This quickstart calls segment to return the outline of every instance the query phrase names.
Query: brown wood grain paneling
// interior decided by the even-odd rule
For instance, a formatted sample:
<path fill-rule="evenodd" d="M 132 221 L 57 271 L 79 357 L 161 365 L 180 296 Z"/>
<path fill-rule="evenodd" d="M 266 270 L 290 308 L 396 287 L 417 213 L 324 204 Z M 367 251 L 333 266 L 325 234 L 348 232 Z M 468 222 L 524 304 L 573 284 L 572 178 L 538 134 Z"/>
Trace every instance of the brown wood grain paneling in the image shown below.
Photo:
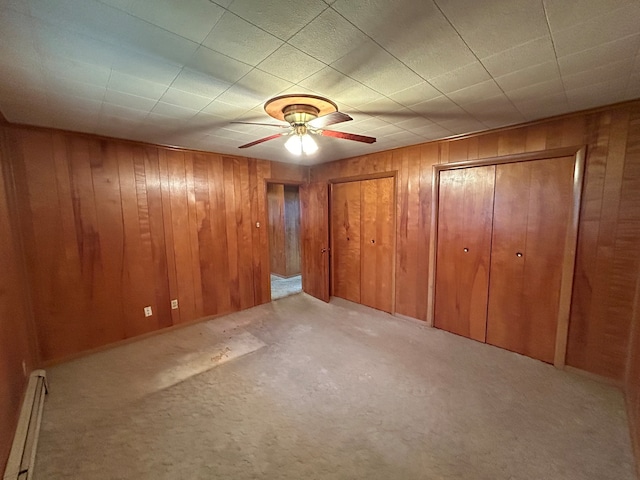
<path fill-rule="evenodd" d="M 271 272 L 278 275 L 287 277 L 285 232 L 285 216 L 284 193 L 284 185 L 270 183 L 267 190 L 268 210 L 269 223 L 268 227 L 269 231 L 269 245 Z"/>
<path fill-rule="evenodd" d="M 332 249 L 331 253 L 332 263 L 331 271 L 332 277 L 332 295 L 358 303 L 361 301 L 361 188 L 361 181 L 334 184 L 331 188 L 331 229 Z"/>
<path fill-rule="evenodd" d="M 361 181 L 361 243 L 361 304 L 391 313 L 394 309 L 393 269 L 394 265 L 395 231 L 395 179 L 391 177 L 381 178 Z"/>
<path fill-rule="evenodd" d="M 587 145 L 585 177 L 580 215 L 577 252 L 567 352 L 567 365 L 621 381 L 625 370 L 628 332 L 631 309 L 629 299 L 634 270 L 637 264 L 637 248 L 629 248 L 629 242 L 640 241 L 636 234 L 639 222 L 630 212 L 640 211 L 634 202 L 632 156 L 629 149 L 640 136 L 637 125 L 640 100 L 604 109 L 502 130 L 477 134 L 464 138 L 434 142 L 417 147 L 407 147 L 384 153 L 393 157 L 389 170 L 398 170 L 397 225 L 396 312 L 426 320 L 428 259 L 423 260 L 424 269 L 416 277 L 406 266 L 417 252 L 429 251 L 430 222 L 421 220 L 418 233 L 412 232 L 411 209 L 419 204 L 422 212 L 428 199 L 422 193 L 431 190 L 424 181 L 425 166 L 430 179 L 430 165 L 450 162 L 459 157 L 484 158 L 580 145 Z M 382 154 L 377 153 L 310 167 L 311 181 L 326 181 L 374 173 L 381 166 L 370 164 Z M 419 172 L 410 167 L 411 161 L 404 162 L 403 157 L 416 148 L 420 149 L 420 190 L 410 188 Z"/>
<path fill-rule="evenodd" d="M 439 328 L 483 342 L 486 337 L 487 309 L 491 252 L 491 240 L 494 198 L 495 165 L 443 171 L 439 173 L 438 238 L 436 265 L 434 325 Z"/>
<path fill-rule="evenodd" d="M 324 182 L 316 182 L 300 186 L 301 220 L 301 255 L 302 284 L 305 292 L 328 303 L 330 294 L 329 285 L 329 207 L 328 184 Z"/>
<path fill-rule="evenodd" d="M 491 249 L 491 262 L 486 341 L 491 344 L 551 363 L 554 359 L 565 241 L 570 224 L 573 187 L 574 157 L 565 157 L 499 165 L 496 167 L 495 195 Z"/>
<path fill-rule="evenodd" d="M 24 271 L 23 256 L 17 220 L 18 213 L 13 185 L 11 167 L 9 162 L 10 150 L 9 140 L 4 136 L 4 130 L 0 127 L 0 263 L 3 269 L 0 278 L 0 472 L 4 471 L 12 442 L 27 379 L 23 372 L 23 362 L 27 374 L 33 369 L 36 363 L 35 352 L 36 347 L 32 322 L 32 317 L 28 294 L 28 287 Z"/>
<path fill-rule="evenodd" d="M 253 306 L 269 300 L 268 237 L 256 224 L 266 225 L 265 180 L 271 176 L 271 162 L 199 152 L 184 151 L 52 130 L 10 127 L 7 134 L 13 145 L 10 157 L 15 172 L 21 233 L 24 239 L 28 275 L 39 340 L 39 355 L 43 362 L 62 359 L 111 343 L 173 325 Z M 278 175 L 286 181 L 298 182 L 306 176 L 306 167 L 279 167 Z M 151 305 L 154 315 L 145 318 L 142 309 Z M 178 299 L 179 309 L 170 309 L 171 299 Z"/>

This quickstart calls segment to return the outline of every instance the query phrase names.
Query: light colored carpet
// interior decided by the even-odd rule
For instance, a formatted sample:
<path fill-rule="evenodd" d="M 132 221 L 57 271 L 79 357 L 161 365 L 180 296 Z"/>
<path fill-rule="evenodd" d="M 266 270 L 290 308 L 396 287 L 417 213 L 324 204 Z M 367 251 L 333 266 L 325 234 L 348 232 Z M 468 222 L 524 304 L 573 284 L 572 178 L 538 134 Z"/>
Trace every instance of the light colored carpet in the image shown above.
<path fill-rule="evenodd" d="M 620 391 L 528 358 L 337 299 L 327 305 L 303 293 L 222 318 L 159 335 L 60 365 L 48 371 L 51 390 L 46 402 L 36 467 L 36 479 L 371 479 L 568 480 L 625 480 L 634 478 L 623 399 Z"/>
<path fill-rule="evenodd" d="M 287 296 L 299 293 L 302 291 L 302 279 L 301 275 L 285 278 L 279 277 L 275 275 L 271 274 L 271 296 L 272 300 L 283 298 Z"/>

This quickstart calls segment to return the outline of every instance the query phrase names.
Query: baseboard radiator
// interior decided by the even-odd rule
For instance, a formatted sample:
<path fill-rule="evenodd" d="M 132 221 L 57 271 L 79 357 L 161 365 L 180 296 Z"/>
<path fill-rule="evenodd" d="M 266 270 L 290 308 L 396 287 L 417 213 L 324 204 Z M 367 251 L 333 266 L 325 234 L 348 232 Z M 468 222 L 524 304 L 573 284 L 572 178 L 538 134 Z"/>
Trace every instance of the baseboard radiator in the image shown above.
<path fill-rule="evenodd" d="M 24 400 L 21 410 L 12 447 L 8 460 L 3 480 L 26 480 L 32 478 L 38 439 L 45 395 L 49 391 L 44 370 L 36 370 L 31 373 Z"/>

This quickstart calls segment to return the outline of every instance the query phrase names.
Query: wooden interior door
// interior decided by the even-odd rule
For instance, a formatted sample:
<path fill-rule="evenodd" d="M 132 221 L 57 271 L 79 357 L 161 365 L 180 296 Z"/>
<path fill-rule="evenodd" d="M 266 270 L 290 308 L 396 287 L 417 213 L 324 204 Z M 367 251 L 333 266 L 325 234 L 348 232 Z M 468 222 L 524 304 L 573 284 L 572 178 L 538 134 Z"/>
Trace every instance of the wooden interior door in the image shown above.
<path fill-rule="evenodd" d="M 550 363 L 554 361 L 559 303 L 565 245 L 572 212 L 574 157 L 564 157 L 500 165 L 496 166 L 496 176 L 487 331 L 486 341 L 491 344 Z"/>
<path fill-rule="evenodd" d="M 438 328 L 483 342 L 485 342 L 489 281 L 495 165 L 440 171 L 436 265 L 434 325 Z"/>
<path fill-rule="evenodd" d="M 361 183 L 360 181 L 333 184 L 331 192 L 331 224 L 332 246 L 332 295 L 358 303 L 361 301 Z"/>
<path fill-rule="evenodd" d="M 329 225 L 328 185 L 324 183 L 313 183 L 300 186 L 301 225 L 302 247 L 301 263 L 303 291 L 326 302 L 329 302 L 329 237 L 328 233 Z"/>
<path fill-rule="evenodd" d="M 391 313 L 393 309 L 393 284 L 395 212 L 395 180 L 392 176 L 378 179 L 365 180 L 361 182 L 362 228 L 361 267 L 361 303 L 368 306 Z"/>

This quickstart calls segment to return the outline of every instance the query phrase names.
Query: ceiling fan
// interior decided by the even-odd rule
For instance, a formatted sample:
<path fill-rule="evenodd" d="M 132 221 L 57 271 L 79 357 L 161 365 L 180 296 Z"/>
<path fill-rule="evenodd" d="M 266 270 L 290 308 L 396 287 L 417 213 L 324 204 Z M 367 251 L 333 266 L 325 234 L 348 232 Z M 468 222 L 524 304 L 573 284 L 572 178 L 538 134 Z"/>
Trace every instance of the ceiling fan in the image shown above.
<path fill-rule="evenodd" d="M 289 131 L 272 135 L 243 145 L 238 148 L 246 148 L 284 136 L 290 136 L 285 145 L 288 151 L 297 155 L 304 153 L 308 155 L 312 154 L 319 148 L 310 135 L 318 135 L 344 139 L 371 144 L 375 142 L 377 138 L 325 129 L 324 127 L 352 120 L 351 116 L 338 111 L 337 105 L 328 99 L 313 95 L 297 94 L 274 97 L 265 103 L 264 108 L 268 115 L 278 120 L 286 122 L 290 125 L 249 122 L 230 122 L 238 124 L 260 125 L 286 129 Z"/>

